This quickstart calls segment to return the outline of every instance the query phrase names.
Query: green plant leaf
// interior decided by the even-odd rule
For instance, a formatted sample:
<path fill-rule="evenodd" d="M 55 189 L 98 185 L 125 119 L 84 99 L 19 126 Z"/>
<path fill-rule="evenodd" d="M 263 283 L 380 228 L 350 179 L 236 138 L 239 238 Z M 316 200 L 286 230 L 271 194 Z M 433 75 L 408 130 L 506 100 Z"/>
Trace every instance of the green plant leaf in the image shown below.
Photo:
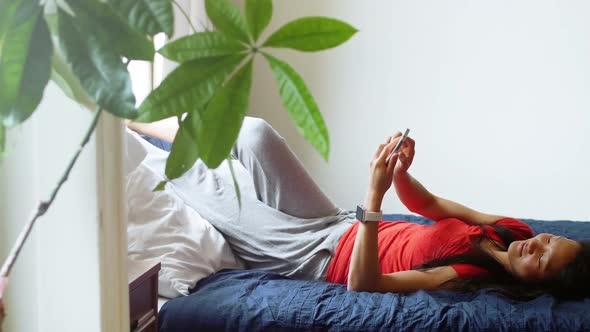
<path fill-rule="evenodd" d="M 255 41 L 258 40 L 260 35 L 269 24 L 272 16 L 273 7 L 272 0 L 246 0 L 246 18 L 248 25 L 250 33 Z"/>
<path fill-rule="evenodd" d="M 75 16 L 74 12 L 68 4 L 69 3 L 66 2 L 70 0 L 41 0 L 42 5 L 44 8 L 44 13 L 45 19 L 49 27 L 50 33 L 54 36 L 58 36 L 58 20 L 57 16 L 58 8 L 62 9 L 71 16 Z"/>
<path fill-rule="evenodd" d="M 200 113 L 196 111 L 187 115 L 187 117 L 180 124 L 179 129 L 175 137 L 168 159 L 167 159 L 165 172 L 168 179 L 171 180 L 175 179 L 181 176 L 194 165 L 200 155 L 200 143 L 197 139 L 195 133 L 201 130 L 200 125 Z"/>
<path fill-rule="evenodd" d="M 21 82 L 25 68 L 26 60 L 31 44 L 31 40 L 36 23 L 41 12 L 41 8 L 31 0 L 17 1 L 11 5 L 6 3 L 2 5 L 6 11 L 10 11 L 12 17 L 3 17 L 7 22 L 0 22 L 2 36 L 2 40 L 0 44 L 0 114 L 5 115 L 12 106 L 19 93 Z"/>
<path fill-rule="evenodd" d="M 1 122 L 0 123 L 0 162 L 2 161 L 4 152 L 5 150 L 5 144 L 6 136 L 5 129 Z"/>
<path fill-rule="evenodd" d="M 133 29 L 108 5 L 97 0 L 68 0 L 68 3 L 74 12 L 75 16 L 74 20 L 79 29 L 86 32 L 85 38 L 90 39 L 97 39 L 99 44 L 106 46 L 113 52 L 129 59 L 138 60 L 153 61 L 155 52 L 153 43 L 143 34 Z M 95 44 L 90 41 L 89 44 Z"/>
<path fill-rule="evenodd" d="M 52 65 L 51 80 L 53 80 L 69 98 L 90 110 L 94 110 L 98 107 L 88 95 L 77 78 L 72 71 L 70 67 L 66 64 L 62 54 L 60 53 L 58 49 L 54 49 L 54 53 L 52 57 Z"/>
<path fill-rule="evenodd" d="M 72 70 L 90 97 L 100 106 L 114 115 L 130 119 L 136 117 L 135 104 L 135 98 L 132 91 L 130 78 L 126 67 L 121 60 L 120 55 L 100 38 L 95 37 L 92 30 L 97 30 L 90 22 L 73 18 L 61 9 L 58 12 L 58 30 L 60 43 L 65 59 L 70 65 Z"/>
<path fill-rule="evenodd" d="M 0 50 L 2 50 L 4 42 L 4 39 L 8 33 L 11 29 L 12 23 L 16 15 L 15 14 L 17 10 L 22 4 L 23 0 L 18 0 L 14 1 L 0 1 Z M 0 54 L 1 57 L 1 51 Z"/>
<path fill-rule="evenodd" d="M 174 61 L 180 62 L 184 62 L 197 59 L 230 55 L 242 52 L 247 49 L 244 44 L 219 32 L 199 32 L 176 40 L 167 44 L 161 49 L 158 52 L 167 58 Z"/>
<path fill-rule="evenodd" d="M 327 161 L 329 153 L 329 138 L 327 129 L 323 118 L 315 101 L 300 75 L 288 64 L 268 54 L 264 53 L 265 57 L 269 63 L 279 86 L 279 92 L 284 105 L 293 121 L 294 121 L 298 130 L 316 149 Z"/>
<path fill-rule="evenodd" d="M 231 173 L 234 186 L 236 192 L 236 196 L 238 201 L 239 208 L 241 209 L 242 205 L 241 198 L 241 193 L 237 178 L 235 172 L 233 165 L 231 156 L 230 155 L 227 159 L 227 163 Z"/>
<path fill-rule="evenodd" d="M 252 79 L 252 59 L 241 68 L 223 87 L 218 90 L 202 113 L 201 120 L 203 129 L 195 134 L 200 145 L 200 157 L 209 168 L 217 168 L 230 152 L 238 136 L 244 118 L 247 113 Z"/>
<path fill-rule="evenodd" d="M 335 47 L 343 43 L 353 36 L 358 30 L 346 23 L 335 19 L 322 17 L 304 17 L 288 23 L 271 35 L 263 45 L 265 47 L 290 48 L 302 51 L 318 51 Z"/>
<path fill-rule="evenodd" d="M 152 190 L 153 192 L 164 191 L 166 186 L 168 182 L 169 181 L 165 180 L 160 182 L 159 182 L 157 186 Z"/>
<path fill-rule="evenodd" d="M 98 107 L 94 101 L 88 95 L 82 86 L 79 79 L 76 77 L 67 63 L 59 47 L 55 47 L 51 59 L 51 80 L 60 87 L 63 93 L 71 99 L 90 110 L 96 110 Z M 59 38 L 58 17 L 57 11 L 58 5 L 65 5 L 69 8 L 65 0 L 46 0 L 45 9 L 45 19 L 49 28 L 50 34 L 56 38 Z M 70 13 L 72 9 L 68 9 Z"/>
<path fill-rule="evenodd" d="M 37 14 L 33 19 L 33 29 L 16 29 L 10 33 L 2 51 L 2 60 L 0 72 L 12 76 L 11 84 L 16 85 L 7 89 L 11 90 L 16 87 L 16 96 L 9 107 L 3 111 L 3 124 L 7 127 L 13 127 L 28 119 L 40 103 L 45 88 L 49 80 L 51 69 L 52 42 L 47 24 L 39 10 Z M 21 75 L 16 75 L 16 72 L 5 67 L 19 66 Z"/>
<path fill-rule="evenodd" d="M 206 10 L 207 14 L 211 21 L 218 30 L 245 43 L 249 43 L 250 41 L 247 25 L 238 8 L 227 0 L 205 0 Z"/>
<path fill-rule="evenodd" d="M 173 35 L 174 21 L 172 3 L 170 0 L 108 0 L 107 2 L 128 22 L 131 27 L 140 32 L 153 36 L 159 32 L 163 32 L 168 36 Z"/>
<path fill-rule="evenodd" d="M 139 117 L 134 121 L 141 122 L 151 122 L 174 116 L 192 112 L 203 107 L 211 98 L 228 75 L 231 74 L 243 59 L 245 55 L 235 55 L 223 57 L 199 59 L 184 63 L 167 76 L 158 88 L 151 92 L 139 108 Z"/>
<path fill-rule="evenodd" d="M 173 144 L 166 166 L 166 176 L 171 180 L 181 176 L 192 167 L 199 157 L 210 168 L 217 168 L 229 153 L 238 136 L 247 109 L 252 77 L 252 60 L 245 64 L 224 86 L 220 88 L 208 104 L 205 110 L 198 109 L 188 114 L 185 120 L 181 123 Z"/>
<path fill-rule="evenodd" d="M 14 11 L 16 10 L 16 6 L 14 5 L 18 4 L 18 1 L 0 1 L 0 32 L 4 32 L 2 34 L 6 31 L 8 26 L 11 22 L 11 19 L 14 15 Z"/>

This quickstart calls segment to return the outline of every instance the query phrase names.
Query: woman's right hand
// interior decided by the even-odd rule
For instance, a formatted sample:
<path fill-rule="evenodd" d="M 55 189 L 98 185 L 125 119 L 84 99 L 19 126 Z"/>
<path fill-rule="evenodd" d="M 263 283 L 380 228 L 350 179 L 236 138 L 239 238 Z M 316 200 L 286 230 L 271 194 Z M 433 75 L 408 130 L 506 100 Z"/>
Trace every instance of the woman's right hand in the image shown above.
<path fill-rule="evenodd" d="M 388 137 L 384 143 L 379 145 L 375 154 L 369 164 L 369 186 L 366 199 L 366 205 L 379 205 L 385 194 L 392 184 L 394 171 L 398 157 L 398 153 L 394 154 L 387 163 L 387 158 L 391 153 L 400 138 L 401 134 L 399 131 L 392 137 Z"/>

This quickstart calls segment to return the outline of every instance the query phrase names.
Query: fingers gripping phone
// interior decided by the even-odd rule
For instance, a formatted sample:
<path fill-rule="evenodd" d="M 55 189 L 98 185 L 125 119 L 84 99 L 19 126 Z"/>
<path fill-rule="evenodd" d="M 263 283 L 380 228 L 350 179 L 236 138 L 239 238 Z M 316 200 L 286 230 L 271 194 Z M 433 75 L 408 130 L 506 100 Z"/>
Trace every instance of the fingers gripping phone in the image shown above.
<path fill-rule="evenodd" d="M 392 156 L 400 150 L 409 134 L 410 130 L 411 129 L 407 128 L 401 138 L 396 145 L 392 151 L 386 159 L 386 164 L 388 163 Z"/>

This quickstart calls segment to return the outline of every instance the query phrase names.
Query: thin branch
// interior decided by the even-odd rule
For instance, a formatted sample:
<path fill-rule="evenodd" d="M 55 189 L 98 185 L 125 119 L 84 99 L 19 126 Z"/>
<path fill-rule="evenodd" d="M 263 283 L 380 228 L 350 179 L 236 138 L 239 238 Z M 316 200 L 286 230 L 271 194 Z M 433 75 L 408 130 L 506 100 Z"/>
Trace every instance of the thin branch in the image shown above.
<path fill-rule="evenodd" d="M 40 202 L 36 210 L 32 214 L 31 220 L 23 228 L 11 250 L 9 256 L 7 257 L 0 270 L 0 279 L 8 278 L 12 268 L 17 259 L 37 220 L 46 213 L 54 201 L 58 193 L 63 185 L 67 180 L 78 158 L 86 145 L 89 141 L 97 125 L 99 119 L 102 112 L 102 108 L 99 108 L 95 115 L 90 127 L 88 129 L 84 138 L 75 154 L 71 160 L 65 172 L 50 196 L 49 200 Z M 2 298 L 2 294 L 0 292 L 0 298 Z"/>
<path fill-rule="evenodd" d="M 207 24 L 203 23 L 203 20 L 199 20 L 199 23 L 203 30 L 207 32 L 211 32 L 213 31 L 212 27 L 211 27 Z"/>
<path fill-rule="evenodd" d="M 173 4 L 177 7 L 186 19 L 188 22 L 193 31 L 194 34 L 195 32 L 196 34 L 197 30 L 193 24 L 189 16 L 183 8 L 175 1 L 177 0 L 171 0 Z"/>

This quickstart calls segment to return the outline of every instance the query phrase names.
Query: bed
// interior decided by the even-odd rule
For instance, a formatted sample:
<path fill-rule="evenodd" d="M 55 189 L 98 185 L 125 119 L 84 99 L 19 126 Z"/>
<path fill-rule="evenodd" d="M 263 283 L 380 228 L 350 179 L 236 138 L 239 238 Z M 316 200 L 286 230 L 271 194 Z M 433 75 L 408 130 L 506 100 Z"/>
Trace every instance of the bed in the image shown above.
<path fill-rule="evenodd" d="M 163 305 L 159 318 L 159 331 L 164 332 L 199 331 L 435 331 L 577 331 L 590 330 L 590 300 L 559 302 L 547 295 L 527 302 L 514 301 L 485 289 L 473 294 L 465 294 L 447 291 L 421 291 L 407 295 L 347 292 L 345 286 L 327 283 L 295 280 L 273 273 L 262 271 L 227 269 L 218 272 L 200 281 L 189 295 L 171 300 Z M 531 225 L 535 232 L 549 232 L 569 237 L 577 240 L 590 239 L 590 223 L 567 221 L 545 221 L 521 219 Z M 385 220 L 403 220 L 424 224 L 432 223 L 424 218 L 411 215 L 387 215 Z"/>
<path fill-rule="evenodd" d="M 173 299 L 160 298 L 159 327 L 160 332 L 204 331 L 458 331 L 590 331 L 590 299 L 572 302 L 559 302 L 549 296 L 542 296 L 527 302 L 514 301 L 485 289 L 473 294 L 464 294 L 446 291 L 421 291 L 407 295 L 348 292 L 344 285 L 296 280 L 266 271 L 244 270 L 242 265 L 233 255 L 227 244 L 209 223 L 187 207 L 169 189 L 156 193 L 151 191 L 162 179 L 162 170 L 155 170 L 158 163 L 162 164 L 167 155 L 161 151 L 169 149 L 169 144 L 153 139 L 146 146 L 145 141 L 129 134 L 130 139 L 135 137 L 135 147 L 129 143 L 128 151 L 146 150 L 129 157 L 128 189 L 130 210 L 128 221 L 129 254 L 139 259 L 159 259 L 162 263 L 159 279 L 160 295 Z M 531 225 L 535 233 L 546 232 L 565 236 L 577 240 L 590 239 L 590 222 L 522 220 Z M 424 224 L 433 222 L 421 217 L 412 215 L 386 215 L 384 220 L 402 220 Z"/>

